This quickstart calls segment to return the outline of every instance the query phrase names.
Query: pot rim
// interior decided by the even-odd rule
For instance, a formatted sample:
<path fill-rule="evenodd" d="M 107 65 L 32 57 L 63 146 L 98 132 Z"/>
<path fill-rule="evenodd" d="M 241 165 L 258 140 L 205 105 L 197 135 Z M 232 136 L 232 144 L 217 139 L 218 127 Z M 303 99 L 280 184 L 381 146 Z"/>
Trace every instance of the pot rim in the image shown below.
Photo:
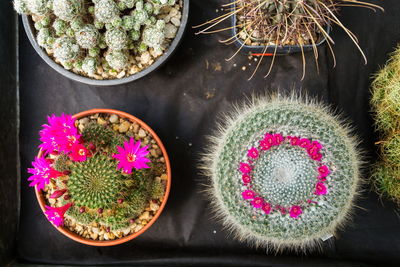
<path fill-rule="evenodd" d="M 76 114 L 71 117 L 77 119 L 98 113 L 116 114 L 120 117 L 128 119 L 132 122 L 136 122 L 143 128 L 150 133 L 161 150 L 165 160 L 167 176 L 167 182 L 164 197 L 159 209 L 157 211 L 153 218 L 139 231 L 118 239 L 106 241 L 98 241 L 84 238 L 81 236 L 71 231 L 64 226 L 57 227 L 49 221 L 49 223 L 64 235 L 73 240 L 83 244 L 94 246 L 112 246 L 121 244 L 131 240 L 141 235 L 151 227 L 161 214 L 167 202 L 169 196 L 171 185 L 171 169 L 169 157 L 163 144 L 160 139 L 152 129 L 145 123 L 141 120 L 130 114 L 122 111 L 111 109 L 91 109 Z M 45 198 L 42 190 L 38 190 L 37 185 L 35 185 L 35 194 L 41 209 L 44 215 L 45 209 Z M 42 156 L 43 152 L 40 148 L 38 155 L 38 157 Z"/>
<path fill-rule="evenodd" d="M 176 50 L 176 49 L 182 40 L 187 27 L 189 12 L 189 0 L 183 0 L 181 24 L 175 37 L 166 51 L 151 65 L 147 68 L 139 72 L 124 78 L 107 80 L 98 80 L 79 75 L 71 71 L 65 69 L 54 61 L 38 44 L 35 37 L 33 23 L 29 15 L 21 15 L 22 17 L 23 26 L 31 44 L 40 57 L 53 69 L 62 75 L 72 80 L 80 82 L 85 84 L 97 86 L 109 86 L 125 84 L 139 79 L 151 73 L 163 65 Z"/>

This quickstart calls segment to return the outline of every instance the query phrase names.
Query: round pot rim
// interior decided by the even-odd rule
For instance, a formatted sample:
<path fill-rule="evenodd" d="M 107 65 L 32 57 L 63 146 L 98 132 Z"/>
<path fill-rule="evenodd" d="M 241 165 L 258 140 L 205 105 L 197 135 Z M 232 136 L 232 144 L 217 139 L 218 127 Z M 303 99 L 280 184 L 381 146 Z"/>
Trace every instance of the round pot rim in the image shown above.
<path fill-rule="evenodd" d="M 130 121 L 138 123 L 143 128 L 150 133 L 161 150 L 165 160 L 167 179 L 166 189 L 162 203 L 153 218 L 139 231 L 118 239 L 106 241 L 99 241 L 85 238 L 71 231 L 65 226 L 56 227 L 53 223 L 49 222 L 55 228 L 64 235 L 73 240 L 83 244 L 94 246 L 112 246 L 121 244 L 131 240 L 141 235 L 151 227 L 160 216 L 167 202 L 169 196 L 171 185 L 171 170 L 170 161 L 166 150 L 160 139 L 152 129 L 145 123 L 141 120 L 130 114 L 122 111 L 111 109 L 91 109 L 73 115 L 73 118 L 77 119 L 98 113 L 115 114 L 123 118 L 129 119 Z M 42 190 L 38 190 L 37 185 L 35 185 L 35 194 L 41 209 L 44 215 L 45 209 L 45 198 Z M 38 158 L 44 153 L 41 149 L 38 154 Z"/>
<path fill-rule="evenodd" d="M 102 80 L 98 80 L 79 75 L 71 71 L 65 69 L 54 61 L 38 44 L 35 37 L 31 18 L 27 15 L 21 15 L 22 17 L 23 26 L 31 44 L 40 57 L 53 69 L 62 75 L 72 80 L 80 82 L 85 84 L 97 86 L 105 86 L 122 85 L 139 79 L 154 71 L 163 65 L 176 50 L 176 49 L 182 40 L 187 27 L 189 12 L 189 0 L 183 0 L 181 24 L 175 37 L 166 51 L 151 65 L 147 68 L 130 76 L 118 79 Z"/>

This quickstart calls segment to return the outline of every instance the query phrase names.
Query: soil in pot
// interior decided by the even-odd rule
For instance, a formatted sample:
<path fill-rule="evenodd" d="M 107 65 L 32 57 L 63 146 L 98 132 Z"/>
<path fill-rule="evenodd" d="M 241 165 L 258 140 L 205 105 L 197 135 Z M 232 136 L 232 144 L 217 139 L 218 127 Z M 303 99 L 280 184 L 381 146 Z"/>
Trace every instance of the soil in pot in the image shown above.
<path fill-rule="evenodd" d="M 77 0 L 56 0 L 52 1 L 44 0 L 16 0 L 14 5 L 18 13 L 30 15 L 35 25 L 37 42 L 54 61 L 76 74 L 98 80 L 107 80 L 128 77 L 149 67 L 167 51 L 175 37 L 181 24 L 183 5 L 183 0 L 89 0 L 85 1 Z M 38 2 L 47 4 L 39 5 Z"/>
<path fill-rule="evenodd" d="M 81 137 L 83 145 L 86 149 L 86 160 L 79 161 L 79 150 L 77 155 L 73 156 L 60 153 L 53 153 L 46 157 L 52 162 L 52 168 L 64 175 L 50 181 L 44 188 L 44 195 L 47 206 L 58 207 L 73 204 L 64 214 L 64 226 L 71 231 L 86 239 L 90 239 L 100 241 L 117 239 L 138 232 L 150 222 L 160 208 L 165 194 L 167 178 L 165 159 L 160 148 L 150 133 L 142 128 L 139 124 L 113 114 L 98 113 L 75 120 L 75 124 Z M 140 141 L 140 145 L 133 148 L 134 152 L 139 149 L 138 154 L 132 154 L 131 161 L 139 160 L 141 150 L 146 151 L 147 155 L 143 156 L 149 160 L 147 164 L 149 168 L 132 168 L 132 173 L 127 173 L 125 168 L 120 170 L 119 161 L 114 155 L 124 153 L 122 150 L 127 148 L 127 144 L 133 141 L 136 146 Z M 129 162 L 129 152 L 127 156 Z"/>

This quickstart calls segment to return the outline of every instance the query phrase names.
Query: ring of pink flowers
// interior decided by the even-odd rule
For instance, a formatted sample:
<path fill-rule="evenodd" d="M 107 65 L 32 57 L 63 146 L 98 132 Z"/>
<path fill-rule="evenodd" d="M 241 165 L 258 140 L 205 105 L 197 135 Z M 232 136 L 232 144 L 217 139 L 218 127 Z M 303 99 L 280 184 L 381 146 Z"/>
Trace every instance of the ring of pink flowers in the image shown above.
<path fill-rule="evenodd" d="M 288 208 L 283 207 L 279 205 L 273 205 L 267 202 L 266 200 L 251 189 L 251 184 L 252 178 L 251 174 L 256 159 L 258 159 L 261 153 L 286 143 L 295 146 L 303 148 L 307 153 L 310 158 L 318 163 L 317 169 L 318 175 L 315 187 L 314 195 L 323 195 L 327 194 L 327 188 L 325 183 L 327 178 L 330 173 L 328 166 L 322 164 L 323 155 L 320 153 L 323 148 L 320 142 L 316 140 L 312 141 L 310 139 L 293 136 L 284 136 L 278 133 L 266 133 L 263 139 L 259 141 L 258 147 L 252 147 L 247 152 L 247 162 L 240 162 L 239 169 L 242 175 L 242 181 L 247 190 L 243 191 L 242 194 L 243 199 L 249 201 L 254 208 L 258 209 L 262 209 L 265 214 L 269 214 L 274 211 L 279 211 L 283 214 L 289 213 L 290 217 L 297 218 L 302 214 L 304 205 L 293 205 Z M 307 205 L 318 202 L 311 199 L 307 200 Z"/>

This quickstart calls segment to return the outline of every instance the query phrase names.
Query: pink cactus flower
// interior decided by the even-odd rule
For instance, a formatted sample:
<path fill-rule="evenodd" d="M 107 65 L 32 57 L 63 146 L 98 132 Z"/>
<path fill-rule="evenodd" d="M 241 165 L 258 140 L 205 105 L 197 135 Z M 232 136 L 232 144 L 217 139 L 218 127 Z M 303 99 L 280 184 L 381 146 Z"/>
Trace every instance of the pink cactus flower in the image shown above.
<path fill-rule="evenodd" d="M 63 175 L 63 173 L 57 171 L 50 167 L 50 164 L 48 160 L 47 160 L 43 157 L 36 157 L 34 162 L 33 160 L 32 165 L 35 168 L 28 168 L 28 173 L 33 174 L 27 180 L 32 182 L 28 186 L 33 186 L 37 185 L 38 190 L 44 189 L 45 185 L 49 184 L 51 178 L 56 178 Z"/>
<path fill-rule="evenodd" d="M 140 141 L 135 142 L 135 140 L 131 137 L 129 141 L 124 142 L 124 147 L 117 146 L 118 154 L 114 154 L 112 158 L 116 158 L 119 162 L 117 169 L 123 169 L 123 173 L 124 172 L 128 174 L 132 173 L 133 168 L 137 169 L 150 168 L 146 163 L 150 162 L 149 158 L 144 157 L 149 154 L 148 146 L 140 148 Z"/>
<path fill-rule="evenodd" d="M 273 134 L 267 133 L 266 135 L 265 133 L 264 139 L 263 139 L 270 147 L 276 144 L 275 136 Z"/>
<path fill-rule="evenodd" d="M 242 180 L 244 184 L 249 184 L 251 181 L 251 177 L 247 174 L 243 174 L 242 176 Z"/>
<path fill-rule="evenodd" d="M 306 149 L 310 146 L 311 142 L 309 139 L 303 138 L 299 140 L 298 145 L 303 148 L 307 148 Z"/>
<path fill-rule="evenodd" d="M 72 161 L 77 161 L 82 162 L 86 160 L 88 156 L 88 151 L 85 146 L 81 145 L 83 144 L 76 143 L 74 144 L 73 144 L 71 148 L 71 152 L 69 155 Z"/>
<path fill-rule="evenodd" d="M 265 213 L 266 214 L 270 214 L 272 210 L 271 205 L 268 203 L 264 203 L 262 207 L 262 209 Z"/>
<path fill-rule="evenodd" d="M 263 199 L 264 198 L 259 197 L 255 197 L 251 202 L 251 203 L 253 207 L 258 209 L 263 207 L 264 202 Z"/>
<path fill-rule="evenodd" d="M 68 153 L 72 145 L 79 142 L 80 136 L 76 127 L 75 126 L 75 119 L 71 117 L 73 116 L 62 114 L 59 118 L 53 114 L 52 116 L 48 116 L 48 124 L 42 125 L 43 129 L 39 132 L 40 136 L 40 140 L 42 143 L 39 147 L 43 149 L 47 153 L 52 153 L 55 151 Z"/>
<path fill-rule="evenodd" d="M 243 192 L 242 191 L 242 195 L 243 199 L 247 200 L 249 199 L 253 199 L 255 197 L 255 193 L 251 190 L 247 190 Z"/>
<path fill-rule="evenodd" d="M 322 157 L 322 154 L 320 153 L 317 153 L 310 155 L 310 158 L 316 161 L 321 161 Z"/>
<path fill-rule="evenodd" d="M 326 195 L 327 193 L 327 189 L 325 185 L 326 184 L 324 184 L 320 182 L 318 182 L 315 187 L 315 191 L 314 194 L 317 195 Z"/>
<path fill-rule="evenodd" d="M 282 135 L 278 133 L 279 134 L 275 134 L 273 135 L 275 140 L 274 145 L 279 146 L 277 145 L 283 144 L 281 143 L 285 140 L 284 139 Z"/>
<path fill-rule="evenodd" d="M 326 180 L 325 178 L 330 174 L 330 170 L 329 169 L 326 165 L 323 165 L 318 168 L 318 170 L 319 174 L 318 179 L 322 180 Z"/>
<path fill-rule="evenodd" d="M 247 153 L 247 156 L 254 159 L 258 158 L 259 155 L 259 151 L 254 147 L 253 147 L 249 149 Z"/>
<path fill-rule="evenodd" d="M 251 170 L 252 170 L 250 165 L 246 163 L 241 162 L 240 165 L 239 169 L 243 174 L 247 174 L 251 172 Z"/>
<path fill-rule="evenodd" d="M 290 144 L 293 146 L 298 146 L 299 144 L 300 138 L 296 137 L 293 137 L 291 136 L 287 138 L 290 140 Z"/>
<path fill-rule="evenodd" d="M 268 150 L 272 147 L 271 146 L 267 141 L 263 140 L 262 139 L 259 143 L 260 149 L 266 151 L 264 150 Z"/>
<path fill-rule="evenodd" d="M 317 141 L 313 141 L 308 148 L 307 151 L 310 154 L 308 155 L 312 155 L 318 153 L 319 153 L 322 148 L 322 145 Z"/>
<path fill-rule="evenodd" d="M 302 213 L 303 212 L 301 207 L 299 206 L 292 206 L 290 209 L 289 213 L 290 217 L 294 218 L 298 218 Z"/>
<path fill-rule="evenodd" d="M 64 223 L 64 215 L 67 210 L 74 204 L 71 203 L 69 203 L 61 207 L 55 207 L 45 206 L 46 210 L 45 213 L 49 221 L 50 221 L 57 227 L 59 227 L 63 225 Z"/>

